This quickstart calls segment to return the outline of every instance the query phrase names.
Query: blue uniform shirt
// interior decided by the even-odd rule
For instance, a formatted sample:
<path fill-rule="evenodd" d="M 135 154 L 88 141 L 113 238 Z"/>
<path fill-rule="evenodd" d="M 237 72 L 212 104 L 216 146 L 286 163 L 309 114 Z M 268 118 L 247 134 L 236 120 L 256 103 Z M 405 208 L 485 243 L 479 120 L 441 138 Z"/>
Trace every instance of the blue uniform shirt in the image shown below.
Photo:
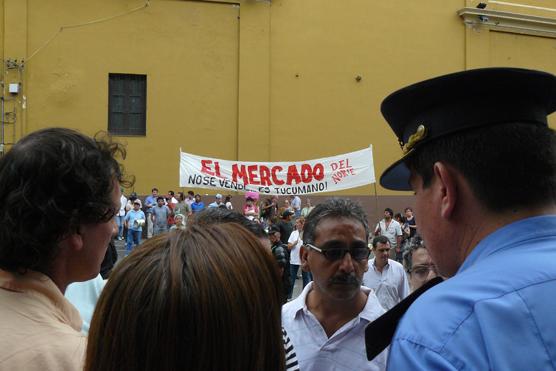
<path fill-rule="evenodd" d="M 388 370 L 539 370 L 556 369 L 556 215 L 528 218 L 508 225 L 492 233 L 479 243 L 465 261 L 455 276 L 429 290 L 412 305 L 400 323 L 391 346 Z"/>

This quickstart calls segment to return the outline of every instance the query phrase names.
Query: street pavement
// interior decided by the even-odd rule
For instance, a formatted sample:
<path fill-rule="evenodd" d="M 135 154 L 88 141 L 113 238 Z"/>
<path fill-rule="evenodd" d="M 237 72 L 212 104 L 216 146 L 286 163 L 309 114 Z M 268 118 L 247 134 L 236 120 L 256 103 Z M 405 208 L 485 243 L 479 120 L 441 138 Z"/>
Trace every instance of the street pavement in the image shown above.
<path fill-rule="evenodd" d="M 115 243 L 116 248 L 118 253 L 118 262 L 122 260 L 125 256 L 125 240 L 123 241 L 116 240 Z M 295 298 L 301 293 L 302 289 L 302 279 L 299 277 L 296 281 L 294 287 L 292 298 Z M 298 274 L 300 275 L 301 273 L 301 269 Z"/>

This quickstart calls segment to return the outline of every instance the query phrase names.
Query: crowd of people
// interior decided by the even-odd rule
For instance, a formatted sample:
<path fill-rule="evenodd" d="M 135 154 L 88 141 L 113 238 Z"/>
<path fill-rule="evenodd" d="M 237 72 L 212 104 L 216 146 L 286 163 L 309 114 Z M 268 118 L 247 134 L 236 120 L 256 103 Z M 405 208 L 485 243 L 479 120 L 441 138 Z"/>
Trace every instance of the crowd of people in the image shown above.
<path fill-rule="evenodd" d="M 282 208 L 274 196 L 259 203 L 255 194 L 247 194 L 242 212 L 235 211 L 220 194 L 205 208 L 200 196 L 169 193 L 161 197 L 156 189 L 143 201 L 133 194 L 124 200 L 121 192 L 135 183 L 118 161 L 126 155 L 125 148 L 102 133 L 92 138 L 70 129 L 52 128 L 36 131 L 22 138 L 0 161 L 0 301 L 0 370 L 310 370 L 549 370 L 556 366 L 556 326 L 551 316 L 556 309 L 556 132 L 547 126 L 547 115 L 556 111 L 556 76 L 536 71 L 507 68 L 470 70 L 431 79 L 393 93 L 383 102 L 382 111 L 403 148 L 404 156 L 385 170 L 379 180 L 384 189 L 415 191 L 415 217 L 410 207 L 398 216 L 388 207 L 378 224 L 370 223 L 362 206 L 348 198 L 331 198 L 302 209 L 300 197 L 284 200 Z M 114 236 L 121 240 L 126 234 L 128 255 L 113 267 Z M 293 298 L 290 285 L 300 269 L 304 272 L 302 294 Z M 88 332 L 82 320 L 92 314 Z M 148 239 L 141 243 L 143 231 Z"/>
<path fill-rule="evenodd" d="M 284 267 L 282 283 L 288 300 L 292 299 L 294 284 L 300 273 L 304 288 L 312 279 L 311 272 L 301 269 L 300 252 L 303 245 L 303 230 L 305 219 L 314 208 L 308 196 L 305 201 L 305 207 L 300 196 L 286 196 L 281 202 L 279 196 L 271 196 L 259 201 L 259 194 L 249 191 L 244 198 L 244 204 L 240 209 L 243 216 L 249 220 L 260 224 L 271 240 L 273 252 Z M 177 193 L 177 199 L 173 190 L 161 196 L 157 187 L 152 189 L 151 194 L 142 202 L 133 191 L 128 200 L 122 192 L 120 203 L 118 239 L 123 240 L 127 234 L 126 254 L 130 253 L 132 248 L 140 244 L 144 226 L 148 227 L 145 235 L 147 239 L 173 229 L 186 229 L 189 220 L 193 220 L 195 216 L 208 209 L 216 208 L 234 211 L 231 194 L 224 197 L 220 194 L 214 195 L 214 201 L 206 206 L 200 194 L 196 194 L 192 191 Z M 387 239 L 387 243 L 382 246 L 381 251 L 388 250 L 390 259 L 384 263 L 388 266 L 402 267 L 396 263 L 403 263 L 403 255 L 418 247 L 425 248 L 417 231 L 417 224 L 411 207 L 406 207 L 403 214 L 395 212 L 390 208 L 384 209 L 384 218 L 377 222 L 376 226 L 368 242 L 373 252 L 377 244 L 372 236 L 380 236 Z M 407 275 L 402 268 L 403 282 L 408 282 L 411 271 L 409 259 L 405 259 Z M 371 286 L 375 291 L 381 291 L 381 286 L 391 284 L 390 280 L 383 280 Z M 408 289 L 396 296 L 398 301 L 408 295 Z"/>

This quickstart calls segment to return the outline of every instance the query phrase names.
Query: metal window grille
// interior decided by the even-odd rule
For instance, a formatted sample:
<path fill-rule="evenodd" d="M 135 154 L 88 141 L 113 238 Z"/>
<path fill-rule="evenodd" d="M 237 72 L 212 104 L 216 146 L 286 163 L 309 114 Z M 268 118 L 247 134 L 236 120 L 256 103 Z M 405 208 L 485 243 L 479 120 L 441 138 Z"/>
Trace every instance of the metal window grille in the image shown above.
<path fill-rule="evenodd" d="M 130 74 L 123 74 L 109 73 L 109 106 L 108 129 L 110 134 L 119 135 L 146 136 L 146 86 L 147 82 L 146 75 Z"/>

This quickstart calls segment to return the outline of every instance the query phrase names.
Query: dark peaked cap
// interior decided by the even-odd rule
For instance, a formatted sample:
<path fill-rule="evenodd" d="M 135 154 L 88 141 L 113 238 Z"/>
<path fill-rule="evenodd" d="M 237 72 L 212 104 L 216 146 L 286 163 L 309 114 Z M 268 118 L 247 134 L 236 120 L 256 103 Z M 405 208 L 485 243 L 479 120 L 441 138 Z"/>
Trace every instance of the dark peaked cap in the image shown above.
<path fill-rule="evenodd" d="M 406 87 L 391 94 L 382 102 L 381 109 L 383 115 L 396 135 L 405 155 L 385 170 L 380 179 L 380 184 L 385 188 L 395 190 L 411 190 L 409 183 L 410 172 L 404 162 L 417 148 L 438 138 L 463 131 L 491 125 L 520 122 L 547 126 L 547 116 L 556 110 L 556 76 L 544 72 L 524 69 L 508 68 L 484 68 L 455 73 L 434 78 Z"/>

